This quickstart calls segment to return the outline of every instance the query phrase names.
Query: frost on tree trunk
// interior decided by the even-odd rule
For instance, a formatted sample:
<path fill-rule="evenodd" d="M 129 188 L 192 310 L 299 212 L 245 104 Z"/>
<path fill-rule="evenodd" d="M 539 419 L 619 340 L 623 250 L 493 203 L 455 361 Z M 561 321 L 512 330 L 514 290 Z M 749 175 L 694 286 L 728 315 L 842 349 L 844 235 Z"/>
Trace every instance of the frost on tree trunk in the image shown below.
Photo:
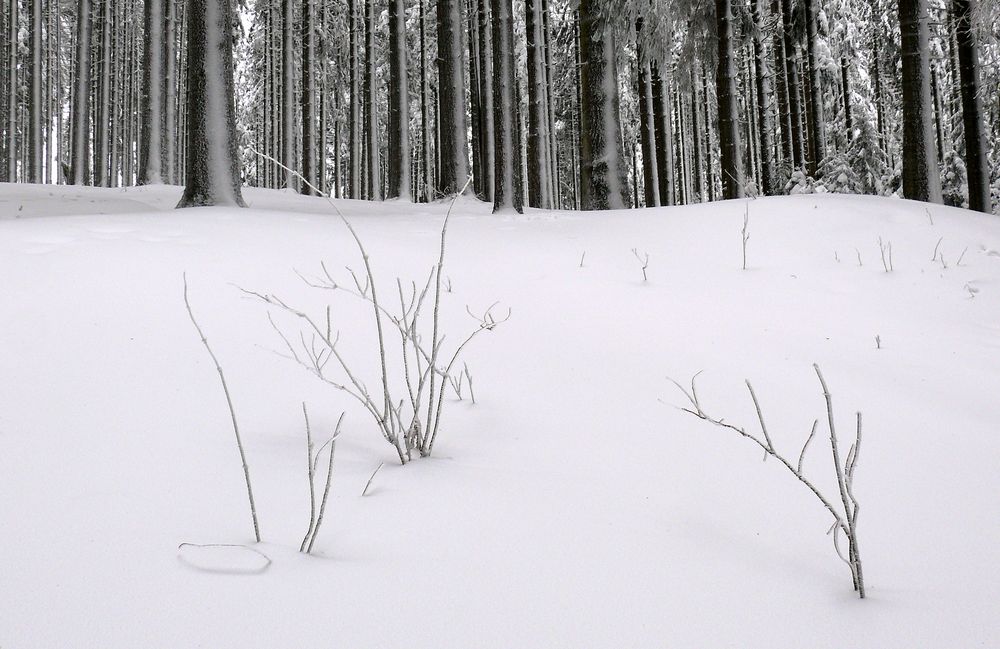
<path fill-rule="evenodd" d="M 809 124 L 810 157 L 808 168 L 810 175 L 816 177 L 825 158 L 825 123 L 823 107 L 822 81 L 819 71 L 819 65 L 817 48 L 818 42 L 816 15 L 816 0 L 804 0 L 803 9 L 805 13 L 807 33 L 807 58 L 809 81 Z"/>
<path fill-rule="evenodd" d="M 141 159 L 137 182 L 141 185 L 162 183 L 163 131 L 163 84 L 165 69 L 163 52 L 164 32 L 164 9 L 161 0 L 144 0 L 144 22 L 145 26 L 144 45 L 141 130 L 142 134 L 140 147 Z"/>
<path fill-rule="evenodd" d="M 718 65 L 716 77 L 718 112 L 723 198 L 728 199 L 742 198 L 744 194 L 744 171 L 739 128 L 737 80 L 733 39 L 733 18 L 731 0 L 716 0 L 716 21 L 718 48 Z"/>
<path fill-rule="evenodd" d="M 382 200 L 382 189 L 380 145 L 378 117 L 378 108 L 376 78 L 375 17 L 375 0 L 366 0 L 366 33 L 365 56 L 366 63 L 365 82 L 365 137 L 368 154 L 367 180 L 368 178 L 367 199 L 375 201 Z"/>
<path fill-rule="evenodd" d="M 315 139 L 318 118 L 315 97 L 315 87 L 314 62 L 316 58 L 315 25 L 315 0 L 304 0 L 301 4 L 301 74 L 302 84 L 300 96 L 301 116 L 301 161 L 301 173 L 308 183 L 301 183 L 300 192 L 306 195 L 313 195 L 314 191 L 310 185 L 315 186 L 319 184 L 317 176 L 317 149 Z"/>
<path fill-rule="evenodd" d="M 973 22 L 975 0 L 953 0 L 952 7 L 955 15 L 962 103 L 964 133 L 968 182 L 969 209 L 987 213 L 991 212 L 991 202 L 987 153 L 988 143 L 983 121 L 979 74 L 979 56 L 976 35 Z"/>
<path fill-rule="evenodd" d="M 281 51 L 282 71 L 281 75 L 282 109 L 281 137 L 282 147 L 281 163 L 286 167 L 282 171 L 284 178 L 284 188 L 294 189 L 296 180 L 292 170 L 296 168 L 294 127 L 295 123 L 295 106 L 294 27 L 293 0 L 282 0 L 281 5 L 282 12 L 281 35 Z"/>
<path fill-rule="evenodd" d="M 411 200 L 411 160 L 409 136 L 409 87 L 407 75 L 406 18 L 404 0 L 389 0 L 389 40 L 390 74 L 389 97 L 389 121 L 388 198 Z"/>
<path fill-rule="evenodd" d="M 520 120 L 515 99 L 515 82 L 513 47 L 513 22 L 511 0 L 491 0 L 494 85 L 494 133 L 496 175 L 494 193 L 494 213 L 506 210 L 522 211 L 523 203 L 518 134 Z"/>
<path fill-rule="evenodd" d="M 29 121 L 29 136 L 27 182 L 34 183 L 42 182 L 42 166 L 43 156 L 42 133 L 42 112 L 43 108 L 42 97 L 42 0 L 30 0 L 30 10 L 31 28 L 29 32 L 29 46 L 30 56 L 27 76 L 29 83 L 29 99 L 28 103 Z"/>
<path fill-rule="evenodd" d="M 440 169 L 440 187 L 443 194 L 455 194 L 465 186 L 469 175 L 469 161 L 465 99 L 465 79 L 463 62 L 461 0 L 437 0 L 437 12 L 439 88 L 438 101 L 439 105 Z"/>
<path fill-rule="evenodd" d="M 178 208 L 216 205 L 245 206 L 242 198 L 236 140 L 231 27 L 233 18 L 230 0 L 188 0 L 187 85 L 187 137 L 186 186 Z"/>
<path fill-rule="evenodd" d="M 640 114 L 640 131 L 644 178 L 644 201 L 646 207 L 657 207 L 661 205 L 656 149 L 657 148 L 653 86 L 651 78 L 651 66 L 646 46 L 646 40 L 649 36 L 643 29 L 644 22 L 641 17 L 636 20 L 636 35 L 638 74 L 638 91 Z"/>
<path fill-rule="evenodd" d="M 657 175 L 659 186 L 660 205 L 674 205 L 676 201 L 676 192 L 674 176 L 674 160 L 672 116 L 672 104 L 668 79 L 661 77 L 659 64 L 654 61 L 651 65 L 655 134 Z"/>
<path fill-rule="evenodd" d="M 545 104 L 545 85 L 546 81 L 543 39 L 543 21 L 541 13 L 541 0 L 525 0 L 525 22 L 526 38 L 528 109 L 527 156 L 528 202 L 529 206 L 547 209 L 552 207 L 551 184 L 549 177 L 551 167 L 548 154 L 549 142 L 547 131 L 548 110 Z"/>
<path fill-rule="evenodd" d="M 901 32 L 903 143 L 902 185 L 904 198 L 937 203 L 942 203 L 940 180 L 935 162 L 933 120 L 930 85 L 928 21 L 925 0 L 898 0 L 898 15 Z"/>
<path fill-rule="evenodd" d="M 753 34 L 753 47 L 755 63 L 756 91 L 759 139 L 760 173 L 762 180 L 762 193 L 772 195 L 779 193 L 776 181 L 773 139 L 774 135 L 774 125 L 771 108 L 772 89 L 770 79 L 770 70 L 765 58 L 763 30 L 766 26 L 761 6 L 762 0 L 752 0 Z"/>
<path fill-rule="evenodd" d="M 350 171 L 349 176 L 350 190 L 348 194 L 350 199 L 361 199 L 361 146 L 362 140 L 361 93 L 359 47 L 358 31 L 359 27 L 357 0 L 349 0 L 348 5 L 349 34 L 350 84 L 351 88 L 350 97 L 350 136 L 349 140 L 350 152 L 349 159 Z"/>
<path fill-rule="evenodd" d="M 482 191 L 487 202 L 495 202 L 496 171 L 495 152 L 495 131 L 493 53 L 491 28 L 492 24 L 491 16 L 487 0 L 477 0 L 480 39 L 479 44 L 479 58 L 481 62 L 480 79 L 482 145 L 482 156 L 483 176 Z"/>
<path fill-rule="evenodd" d="M 581 205 L 583 210 L 624 209 L 629 205 L 626 170 L 620 135 L 618 81 L 616 67 L 617 48 L 613 30 L 609 24 L 600 0 L 580 0 L 580 46 L 581 136 L 580 147 Z"/>
<path fill-rule="evenodd" d="M 77 12 L 78 17 L 77 30 L 76 70 L 73 82 L 73 95 L 72 104 L 69 173 L 67 177 L 68 184 L 81 185 L 87 182 L 89 155 L 89 125 L 91 52 L 90 42 L 91 38 L 91 22 L 90 18 L 91 6 L 90 0 L 79 0 Z"/>

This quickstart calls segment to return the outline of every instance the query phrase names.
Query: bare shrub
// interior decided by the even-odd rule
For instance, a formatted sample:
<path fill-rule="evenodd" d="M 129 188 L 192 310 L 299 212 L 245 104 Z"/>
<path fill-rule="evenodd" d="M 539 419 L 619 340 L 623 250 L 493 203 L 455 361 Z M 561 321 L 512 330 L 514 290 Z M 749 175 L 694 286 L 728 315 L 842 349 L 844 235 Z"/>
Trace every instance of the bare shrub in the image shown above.
<path fill-rule="evenodd" d="M 689 406 L 680 409 L 718 427 L 733 431 L 757 444 L 764 452 L 764 459 L 770 456 L 775 458 L 794 476 L 813 493 L 832 516 L 833 523 L 828 533 L 832 533 L 835 550 L 839 556 L 850 568 L 854 588 L 862 599 L 866 596 L 857 531 L 857 520 L 860 507 L 853 490 L 853 480 L 860 449 L 862 426 L 861 412 L 856 413 L 856 438 L 842 463 L 834 421 L 832 398 L 819 367 L 814 364 L 814 368 L 821 385 L 826 405 L 831 449 L 842 509 L 838 509 L 804 474 L 802 466 L 807 449 L 816 432 L 818 420 L 814 421 L 812 428 L 794 464 L 775 449 L 765 424 L 760 404 L 750 382 L 745 382 L 755 408 L 761 430 L 762 438 L 748 432 L 743 428 L 708 415 L 703 409 L 698 396 L 695 382 L 698 375 L 692 378 L 689 390 L 672 380 L 688 400 Z M 842 532 L 848 541 L 848 553 L 846 558 L 841 550 L 839 536 Z"/>

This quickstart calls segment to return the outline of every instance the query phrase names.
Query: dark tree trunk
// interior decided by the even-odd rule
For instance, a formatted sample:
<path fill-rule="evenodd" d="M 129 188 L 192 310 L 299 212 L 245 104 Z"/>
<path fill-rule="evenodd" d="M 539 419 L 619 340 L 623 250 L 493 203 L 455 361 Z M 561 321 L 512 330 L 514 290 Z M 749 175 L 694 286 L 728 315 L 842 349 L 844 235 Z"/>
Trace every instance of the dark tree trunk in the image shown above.
<path fill-rule="evenodd" d="M 953 0 L 953 8 L 957 25 L 957 38 L 966 152 L 966 162 L 968 179 L 969 210 L 991 213 L 990 178 L 987 157 L 988 142 L 983 121 L 979 74 L 979 58 L 977 40 L 973 27 L 974 0 Z"/>
<path fill-rule="evenodd" d="M 281 35 L 281 59 L 282 63 L 281 82 L 282 95 L 281 108 L 281 141 L 282 149 L 281 162 L 286 169 L 282 170 L 284 181 L 284 188 L 295 189 L 296 181 L 293 171 L 297 165 L 295 158 L 295 100 L 294 35 L 294 5 L 293 0 L 281 0 L 282 16 Z"/>
<path fill-rule="evenodd" d="M 800 99 L 800 87 L 797 62 L 798 56 L 793 30 L 791 0 L 781 0 L 782 6 L 782 26 L 784 45 L 784 61 L 788 93 L 792 152 L 792 164 L 797 169 L 803 169 L 805 165 L 805 149 L 802 113 L 802 105 Z"/>
<path fill-rule="evenodd" d="M 584 210 L 621 209 L 628 207 L 629 200 L 626 168 L 622 148 L 619 118 L 620 113 L 616 66 L 617 48 L 613 27 L 609 23 L 601 0 L 581 0 L 580 8 L 581 102 L 581 141 L 580 145 L 582 204 Z"/>
<path fill-rule="evenodd" d="M 849 69 L 846 57 L 841 57 L 841 64 L 842 83 L 843 99 L 843 105 L 845 117 L 845 125 L 847 133 L 848 141 L 853 140 L 853 122 L 852 113 L 851 92 L 849 78 Z"/>
<path fill-rule="evenodd" d="M 160 0 L 144 0 L 144 21 L 145 27 L 143 64 L 141 157 L 139 172 L 137 182 L 141 185 L 162 183 L 163 127 L 163 82 L 165 71 L 163 55 L 164 31 L 164 10 Z M 101 172 L 96 169 L 98 182 L 101 178 Z"/>
<path fill-rule="evenodd" d="M 548 153 L 549 138 L 547 132 L 548 112 L 545 102 L 545 85 L 546 81 L 544 52 L 542 34 L 543 22 L 541 12 L 541 0 L 525 0 L 528 110 L 527 150 L 528 203 L 531 207 L 550 208 L 552 203 L 550 194 L 551 184 L 549 177 L 551 168 Z"/>
<path fill-rule="evenodd" d="M 943 163 L 945 153 L 944 146 L 944 139 L 943 125 L 945 120 L 943 112 L 943 108 L 940 94 L 939 77 L 937 70 L 937 66 L 931 65 L 930 69 L 931 75 L 931 84 L 937 152 L 937 160 L 939 164 Z"/>
<path fill-rule="evenodd" d="M 439 151 L 441 167 L 440 181 L 442 193 L 454 194 L 462 190 L 466 185 L 469 175 L 464 68 L 463 61 L 461 0 L 438 0 L 437 5 L 438 22 L 437 26 L 438 36 L 439 94 L 438 100 L 440 128 L 439 132 L 440 144 Z"/>
<path fill-rule="evenodd" d="M 652 62 L 651 66 L 653 101 L 653 115 L 655 136 L 651 140 L 656 144 L 655 155 L 660 205 L 674 205 L 676 201 L 675 194 L 672 115 L 672 103 L 670 97 L 669 79 L 661 77 L 660 67 L 656 62 Z"/>
<path fill-rule="evenodd" d="M 484 200 L 490 203 L 494 202 L 494 191 L 496 180 L 495 146 L 494 142 L 495 130 L 493 55 L 492 40 L 492 23 L 490 19 L 490 9 L 487 0 L 477 0 L 479 27 L 479 51 L 478 56 L 480 63 L 481 130 L 483 178 L 482 188 Z"/>
<path fill-rule="evenodd" d="M 780 128 L 781 148 L 781 154 L 780 165 L 792 165 L 791 119 L 786 74 L 786 56 L 782 31 L 780 0 L 771 0 L 770 8 L 772 20 L 774 20 L 772 43 L 772 56 L 776 80 L 777 114 L 777 123 Z M 776 183 L 776 192 L 780 192 L 781 186 Z"/>
<path fill-rule="evenodd" d="M 362 176 L 361 172 L 362 164 L 361 146 L 363 137 L 362 128 L 361 93 L 361 78 L 359 54 L 360 46 L 358 35 L 361 23 L 358 19 L 358 0 L 349 0 L 348 4 L 349 22 L 349 48 L 351 97 L 350 114 L 349 143 L 350 148 L 349 163 L 350 167 L 349 180 L 350 185 L 349 198 L 354 199 L 361 199 Z"/>
<path fill-rule="evenodd" d="M 915 200 L 938 203 L 942 200 L 939 174 L 935 163 L 934 140 L 932 120 L 929 65 L 929 41 L 925 0 L 898 0 L 898 11 L 901 34 L 903 137 L 903 161 L 902 184 L 904 197 Z"/>
<path fill-rule="evenodd" d="M 693 195 L 698 202 L 706 202 L 707 198 L 702 181 L 703 166 L 702 161 L 703 155 L 702 136 L 700 127 L 700 110 L 698 102 L 698 77 L 694 69 L 691 69 L 691 117 L 693 162 L 691 167 L 693 183 Z"/>
<path fill-rule="evenodd" d="M 494 213 L 505 210 L 514 210 L 519 213 L 523 210 L 522 186 L 518 163 L 520 147 L 518 132 L 519 119 L 515 94 L 515 82 L 513 47 L 513 21 L 511 0 L 491 0 L 494 83 L 494 92 L 496 183 L 495 188 Z"/>
<path fill-rule="evenodd" d="M 314 63 L 316 56 L 315 29 L 315 0 L 302 0 L 300 20 L 301 48 L 301 92 L 300 96 L 301 118 L 301 173 L 307 182 L 301 184 L 300 192 L 307 195 L 314 195 L 315 191 L 310 186 L 318 185 L 317 171 L 316 130 L 317 116 L 316 112 Z"/>
<path fill-rule="evenodd" d="M 230 0 L 188 0 L 187 79 L 187 141 L 186 186 L 178 208 L 216 205 L 245 206 L 242 198 L 235 121 L 232 45 L 231 29 L 233 16 Z"/>
<path fill-rule="evenodd" d="M 639 71 L 637 92 L 639 97 L 640 119 L 640 132 L 644 177 L 644 202 L 647 207 L 661 206 L 659 174 L 657 165 L 656 110 L 654 106 L 654 94 L 649 56 L 646 50 L 645 41 L 648 35 L 644 31 L 642 17 L 636 20 L 636 33 L 637 55 Z"/>
<path fill-rule="evenodd" d="M 774 148 L 773 143 L 774 124 L 772 120 L 770 71 L 765 59 L 763 29 L 764 19 L 761 7 L 762 0 L 752 0 L 752 10 L 754 27 L 753 44 L 756 78 L 757 124 L 759 135 L 760 174 L 762 178 L 761 191 L 767 195 L 778 194 L 775 178 Z"/>
<path fill-rule="evenodd" d="M 43 71 L 42 66 L 42 0 L 30 0 L 29 8 L 31 25 L 28 37 L 29 61 L 27 76 L 29 85 L 28 110 L 29 119 L 27 169 L 26 180 L 30 183 L 42 183 L 43 157 L 42 114 L 43 109 L 42 90 Z"/>
<path fill-rule="evenodd" d="M 164 3 L 165 19 L 165 71 L 164 120 L 165 124 L 163 137 L 164 147 L 164 181 L 169 184 L 177 184 L 177 90 L 177 57 L 176 44 L 177 22 L 177 1 L 168 0 Z"/>
<path fill-rule="evenodd" d="M 733 38 L 733 20 L 731 0 L 716 0 L 716 24 L 718 47 L 718 65 L 716 79 L 719 121 L 719 142 L 720 146 L 723 195 L 724 199 L 742 198 L 744 194 L 744 173 L 739 128 L 737 78 Z"/>
<path fill-rule="evenodd" d="M 810 145 L 809 174 L 816 177 L 825 158 L 826 145 L 825 124 L 823 105 L 822 79 L 820 75 L 817 48 L 818 44 L 816 0 L 803 0 L 807 31 L 807 65 L 809 80 L 809 120 L 808 124 Z"/>
<path fill-rule="evenodd" d="M 389 0 L 389 30 L 390 34 L 389 53 L 390 60 L 389 115 L 389 154 L 388 165 L 389 187 L 387 197 L 411 200 L 411 160 L 409 134 L 409 89 L 407 67 L 406 26 L 405 0 Z"/>
<path fill-rule="evenodd" d="M 430 121 L 430 94 L 427 75 L 426 19 L 426 12 L 425 8 L 426 0 L 419 0 L 419 28 L 421 67 L 420 71 L 421 99 L 421 155 L 423 178 L 422 194 L 426 202 L 430 202 L 433 198 L 433 191 L 434 183 L 432 170 L 431 149 L 430 142 L 431 138 Z"/>
<path fill-rule="evenodd" d="M 88 181 L 89 143 L 91 56 L 91 7 L 90 0 L 79 0 L 77 12 L 78 17 L 76 39 L 76 61 L 74 78 L 71 123 L 71 139 L 68 184 L 82 185 Z M 13 134 L 13 121 L 11 127 Z"/>
<path fill-rule="evenodd" d="M 367 163 L 367 199 L 375 201 L 382 200 L 381 159 L 381 145 L 379 135 L 377 88 L 376 81 L 375 12 L 375 0 L 366 0 L 365 82 L 365 145 L 368 152 Z"/>

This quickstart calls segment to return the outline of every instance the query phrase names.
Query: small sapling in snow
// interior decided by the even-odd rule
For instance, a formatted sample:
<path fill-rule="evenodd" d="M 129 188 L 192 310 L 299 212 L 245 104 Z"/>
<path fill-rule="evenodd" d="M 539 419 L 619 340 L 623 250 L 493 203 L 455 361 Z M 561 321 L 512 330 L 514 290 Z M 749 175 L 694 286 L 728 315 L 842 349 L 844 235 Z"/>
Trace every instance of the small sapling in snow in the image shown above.
<path fill-rule="evenodd" d="M 646 282 L 647 280 L 647 270 L 649 262 L 649 256 L 648 252 L 643 252 L 641 256 L 637 249 L 638 248 L 632 248 L 632 253 L 633 255 L 639 263 L 643 277 L 643 281 Z"/>
<path fill-rule="evenodd" d="M 803 472 L 803 463 L 807 449 L 816 432 L 818 420 L 814 422 L 811 430 L 794 464 L 775 448 L 764 421 L 760 404 L 750 382 L 745 382 L 757 414 L 762 438 L 722 419 L 709 416 L 703 409 L 695 385 L 697 374 L 691 379 L 689 390 L 671 379 L 688 400 L 689 405 L 681 410 L 719 427 L 733 431 L 757 444 L 764 451 L 764 459 L 770 456 L 778 460 L 794 477 L 814 494 L 834 519 L 828 534 L 832 532 L 834 548 L 840 558 L 849 566 L 855 591 L 862 600 L 865 596 L 865 587 L 857 531 L 857 522 L 860 506 L 854 494 L 853 481 L 860 449 L 862 429 L 862 417 L 860 412 L 856 413 L 856 437 L 845 459 L 841 459 L 838 439 L 835 428 L 832 398 L 820 368 L 814 364 L 814 369 L 821 385 L 826 406 L 831 448 L 834 467 L 842 508 L 834 507 L 834 501 L 826 497 Z M 848 544 L 848 552 L 845 558 L 840 545 L 840 534 L 846 537 Z"/>

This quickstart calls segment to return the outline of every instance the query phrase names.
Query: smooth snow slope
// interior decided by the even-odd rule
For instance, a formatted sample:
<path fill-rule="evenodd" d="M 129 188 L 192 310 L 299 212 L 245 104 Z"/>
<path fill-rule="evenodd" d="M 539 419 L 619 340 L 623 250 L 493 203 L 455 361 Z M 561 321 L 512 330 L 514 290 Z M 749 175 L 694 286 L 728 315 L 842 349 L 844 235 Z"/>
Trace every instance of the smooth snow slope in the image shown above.
<path fill-rule="evenodd" d="M 510 322 L 474 342 L 467 355 L 478 403 L 450 401 L 434 458 L 401 467 L 359 407 L 272 351 L 281 349 L 261 304 L 245 298 L 233 285 L 277 294 L 318 314 L 329 299 L 344 351 L 375 385 L 369 311 L 348 296 L 307 289 L 292 270 L 315 274 L 322 259 L 339 278 L 361 263 L 343 226 L 324 201 L 269 191 L 247 191 L 249 210 L 173 210 L 180 188 L 109 190 L 0 185 L 0 646 L 5 648 L 262 647 L 989 647 L 1000 639 L 1000 434 L 1000 221 L 970 212 L 883 199 L 824 195 L 751 201 L 747 271 L 740 270 L 744 202 L 630 212 L 493 217 L 482 204 L 463 200 L 452 223 L 445 273 L 452 281 L 442 318 L 453 339 L 472 325 L 464 306 L 480 312 L 496 300 L 513 311 Z M 830 386 L 843 445 L 850 444 L 855 410 L 864 411 L 864 442 L 855 485 L 869 599 L 858 601 L 826 535 L 830 518 L 807 490 L 748 441 L 679 412 L 683 397 L 666 377 L 685 383 L 697 372 L 706 411 L 757 432 L 744 378 L 753 382 L 776 446 L 794 459 L 814 419 L 822 420 L 804 468 L 835 500 L 823 400 L 811 363 L 820 363 Z M 341 201 L 368 247 L 386 292 L 396 276 L 423 278 L 432 265 L 444 207 Z M 252 535 L 239 462 L 219 380 L 183 309 L 181 274 L 186 270 L 195 311 L 227 374 L 247 448 L 265 543 L 256 547 L 274 562 L 261 573 L 257 556 L 238 550 L 190 554 L 180 543 L 249 543 Z M 308 401 L 317 437 L 328 435 L 342 409 L 347 411 L 327 518 L 312 557 L 295 552 L 309 522 L 301 401 Z M 883 272 L 877 238 L 892 242 L 894 272 Z M 631 249 L 650 253 L 646 283 Z M 367 497 L 359 495 L 379 462 L 386 462 Z M 948 268 L 931 259 L 938 238 Z"/>

